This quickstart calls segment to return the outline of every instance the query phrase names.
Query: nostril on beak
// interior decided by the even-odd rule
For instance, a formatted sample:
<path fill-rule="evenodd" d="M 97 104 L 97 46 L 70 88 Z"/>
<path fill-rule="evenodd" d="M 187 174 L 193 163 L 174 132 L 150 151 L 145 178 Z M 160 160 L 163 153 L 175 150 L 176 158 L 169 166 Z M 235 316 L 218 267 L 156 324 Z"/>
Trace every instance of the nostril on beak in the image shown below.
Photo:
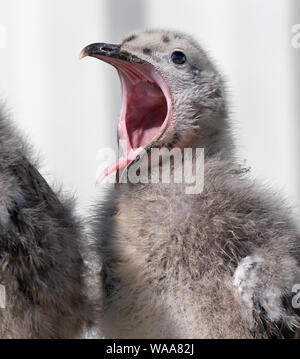
<path fill-rule="evenodd" d="M 109 46 L 105 45 L 101 47 L 101 50 L 105 52 L 112 52 L 113 50 L 113 48 Z"/>

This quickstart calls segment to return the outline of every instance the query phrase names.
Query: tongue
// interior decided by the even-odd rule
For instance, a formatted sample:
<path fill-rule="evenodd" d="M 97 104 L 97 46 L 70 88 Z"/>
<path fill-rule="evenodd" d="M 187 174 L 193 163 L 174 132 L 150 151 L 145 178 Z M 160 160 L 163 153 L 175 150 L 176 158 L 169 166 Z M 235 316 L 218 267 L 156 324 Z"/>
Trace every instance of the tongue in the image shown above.
<path fill-rule="evenodd" d="M 131 149 L 129 153 L 128 153 L 126 157 L 120 157 L 117 161 L 117 162 L 107 167 L 98 177 L 96 181 L 97 184 L 100 184 L 106 177 L 115 172 L 117 172 L 117 183 L 118 181 L 118 175 L 120 171 L 122 176 L 123 170 L 127 167 L 130 162 L 132 162 L 143 149 L 142 147 L 141 147 L 134 150 Z"/>
<path fill-rule="evenodd" d="M 96 183 L 98 184 L 102 182 L 106 177 L 113 173 L 117 171 L 117 172 L 127 167 L 127 166 L 130 162 L 129 158 L 120 158 L 117 162 L 113 164 L 106 168 L 104 172 L 97 178 Z"/>

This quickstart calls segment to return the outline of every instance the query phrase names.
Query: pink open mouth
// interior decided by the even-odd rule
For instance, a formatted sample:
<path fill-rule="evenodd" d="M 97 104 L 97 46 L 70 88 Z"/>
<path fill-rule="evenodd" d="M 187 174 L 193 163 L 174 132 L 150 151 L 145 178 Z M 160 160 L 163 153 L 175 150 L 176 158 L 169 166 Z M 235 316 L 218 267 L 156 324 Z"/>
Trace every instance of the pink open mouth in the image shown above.
<path fill-rule="evenodd" d="M 101 182 L 105 177 L 116 171 L 121 178 L 122 173 L 131 162 L 136 158 L 139 153 L 161 137 L 169 126 L 172 114 L 172 104 L 170 91 L 165 81 L 159 73 L 155 70 L 153 66 L 147 63 L 140 63 L 132 62 L 110 57 L 98 55 L 98 58 L 113 65 L 117 70 L 121 81 L 122 97 L 122 104 L 121 111 L 118 123 L 119 157 L 118 161 L 107 168 L 103 174 L 98 178 L 97 182 Z"/>

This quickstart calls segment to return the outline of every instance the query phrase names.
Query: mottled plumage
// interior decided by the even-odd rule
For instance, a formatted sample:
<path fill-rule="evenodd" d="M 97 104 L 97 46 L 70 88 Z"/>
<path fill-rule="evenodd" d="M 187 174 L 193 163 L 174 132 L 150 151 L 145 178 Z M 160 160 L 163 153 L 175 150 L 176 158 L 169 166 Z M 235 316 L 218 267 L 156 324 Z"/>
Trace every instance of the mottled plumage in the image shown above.
<path fill-rule="evenodd" d="M 31 152 L 25 142 L 13 127 L 2 111 L 0 115 L 0 275 L 0 284 L 6 288 L 6 307 L 0 310 L 0 338 L 68 338 L 79 337 L 82 333 L 83 328 L 91 322 L 91 307 L 85 295 L 84 272 L 81 237 L 82 233 L 81 224 L 78 218 L 73 215 L 73 200 L 58 198 L 38 171 L 36 165 L 31 156 Z"/>

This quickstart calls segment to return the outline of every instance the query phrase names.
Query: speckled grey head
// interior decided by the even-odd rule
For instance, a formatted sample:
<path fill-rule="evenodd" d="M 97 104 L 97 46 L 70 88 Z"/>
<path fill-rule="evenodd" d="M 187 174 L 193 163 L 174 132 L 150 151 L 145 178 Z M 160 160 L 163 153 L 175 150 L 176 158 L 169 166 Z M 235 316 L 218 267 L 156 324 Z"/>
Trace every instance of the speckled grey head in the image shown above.
<path fill-rule="evenodd" d="M 221 77 L 205 53 L 193 38 L 185 34 L 169 31 L 154 30 L 140 32 L 127 37 L 118 45 L 99 43 L 89 45 L 82 52 L 82 57 L 87 55 L 96 57 L 111 64 L 117 68 L 120 77 L 122 89 L 122 106 L 118 129 L 121 151 L 124 155 L 117 167 L 122 168 L 135 159 L 140 149 L 155 147 L 206 147 L 212 153 L 214 145 L 219 147 L 214 150 L 220 150 L 219 146 L 227 141 L 213 140 L 214 136 L 226 131 L 226 112 L 225 99 Z"/>

